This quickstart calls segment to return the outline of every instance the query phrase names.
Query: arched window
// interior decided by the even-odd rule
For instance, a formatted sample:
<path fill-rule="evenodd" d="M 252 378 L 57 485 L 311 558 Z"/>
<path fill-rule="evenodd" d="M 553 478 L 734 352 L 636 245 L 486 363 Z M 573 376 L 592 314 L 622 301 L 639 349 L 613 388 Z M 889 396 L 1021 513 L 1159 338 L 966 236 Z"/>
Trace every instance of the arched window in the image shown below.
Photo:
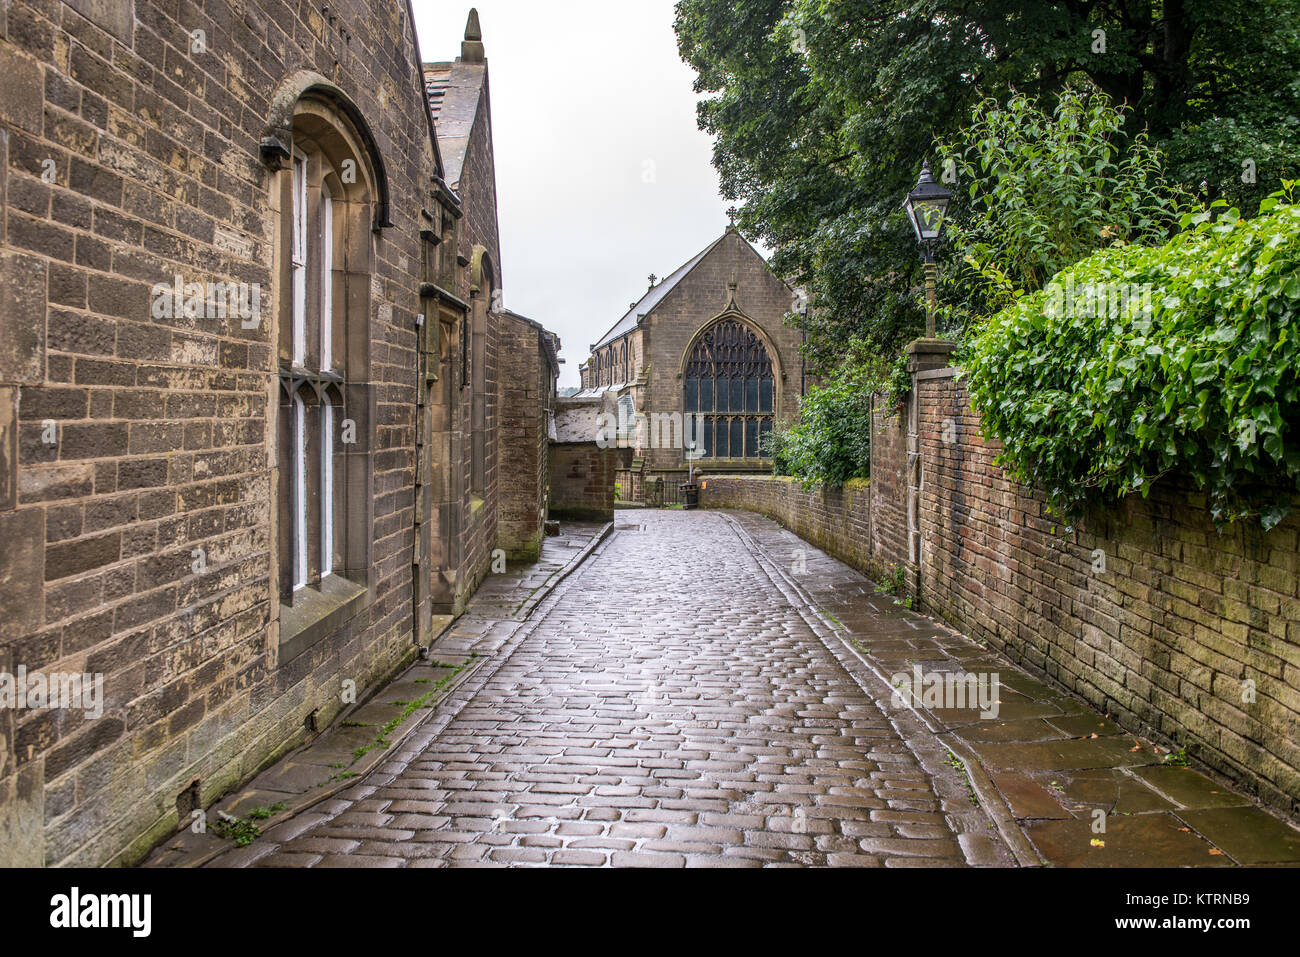
<path fill-rule="evenodd" d="M 368 562 L 366 452 L 364 384 L 367 379 L 373 190 L 364 146 L 329 103 L 306 96 L 298 103 L 292 123 L 292 149 L 285 168 L 281 205 L 280 260 L 285 293 L 280 297 L 279 332 L 280 413 L 278 451 L 279 580 L 281 601 L 292 608 L 311 595 L 350 596 L 365 578 Z"/>
<path fill-rule="evenodd" d="M 755 459 L 761 457 L 761 440 L 773 427 L 776 396 L 772 361 L 762 341 L 754 331 L 737 318 L 726 318 L 711 326 L 695 341 L 684 368 L 684 412 L 688 415 L 701 414 L 703 427 L 702 444 L 704 457 L 719 459 Z"/>

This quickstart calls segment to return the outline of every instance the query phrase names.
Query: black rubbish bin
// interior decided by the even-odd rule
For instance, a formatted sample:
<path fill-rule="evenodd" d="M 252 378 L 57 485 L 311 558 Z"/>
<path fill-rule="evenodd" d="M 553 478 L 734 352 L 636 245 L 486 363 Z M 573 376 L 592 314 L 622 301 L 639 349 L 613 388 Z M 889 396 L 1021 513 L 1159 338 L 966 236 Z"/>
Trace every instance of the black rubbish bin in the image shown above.
<path fill-rule="evenodd" d="M 689 510 L 698 508 L 699 485 L 688 482 L 680 485 L 683 508 Z"/>

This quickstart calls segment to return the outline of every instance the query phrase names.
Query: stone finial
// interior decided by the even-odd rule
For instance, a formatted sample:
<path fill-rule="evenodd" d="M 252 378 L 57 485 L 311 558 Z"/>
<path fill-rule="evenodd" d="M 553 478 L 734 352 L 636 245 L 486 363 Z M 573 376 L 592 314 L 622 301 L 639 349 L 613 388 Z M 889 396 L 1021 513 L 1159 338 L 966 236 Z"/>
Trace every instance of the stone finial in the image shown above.
<path fill-rule="evenodd" d="M 649 284 L 650 288 L 654 288 L 658 281 L 658 277 L 653 272 L 648 276 Z"/>
<path fill-rule="evenodd" d="M 482 40 L 482 32 L 478 13 L 476 8 L 472 8 L 468 17 L 461 54 L 461 61 L 480 64 L 485 58 L 485 49 Z"/>

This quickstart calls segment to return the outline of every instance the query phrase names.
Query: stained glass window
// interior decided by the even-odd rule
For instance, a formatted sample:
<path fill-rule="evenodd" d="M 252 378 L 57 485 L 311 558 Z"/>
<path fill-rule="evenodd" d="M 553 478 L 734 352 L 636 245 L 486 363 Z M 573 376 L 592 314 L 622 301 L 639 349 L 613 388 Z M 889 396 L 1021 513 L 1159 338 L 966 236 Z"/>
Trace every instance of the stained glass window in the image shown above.
<path fill-rule="evenodd" d="M 757 334 L 738 319 L 726 318 L 706 330 L 695 343 L 685 368 L 685 412 L 702 412 L 705 420 L 704 436 L 705 456 L 712 458 L 759 458 L 761 437 L 772 430 L 775 406 L 775 382 L 771 358 Z"/>

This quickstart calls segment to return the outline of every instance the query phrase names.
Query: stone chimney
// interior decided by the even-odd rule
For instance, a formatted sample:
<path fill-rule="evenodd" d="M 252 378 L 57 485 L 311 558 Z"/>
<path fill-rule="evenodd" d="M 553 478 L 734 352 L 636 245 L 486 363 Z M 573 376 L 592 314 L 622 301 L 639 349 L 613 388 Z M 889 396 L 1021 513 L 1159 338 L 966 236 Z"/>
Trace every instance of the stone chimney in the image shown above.
<path fill-rule="evenodd" d="M 479 16 L 476 8 L 471 8 L 468 18 L 461 53 L 461 60 L 465 62 L 478 63 L 485 62 L 485 53 Z"/>

